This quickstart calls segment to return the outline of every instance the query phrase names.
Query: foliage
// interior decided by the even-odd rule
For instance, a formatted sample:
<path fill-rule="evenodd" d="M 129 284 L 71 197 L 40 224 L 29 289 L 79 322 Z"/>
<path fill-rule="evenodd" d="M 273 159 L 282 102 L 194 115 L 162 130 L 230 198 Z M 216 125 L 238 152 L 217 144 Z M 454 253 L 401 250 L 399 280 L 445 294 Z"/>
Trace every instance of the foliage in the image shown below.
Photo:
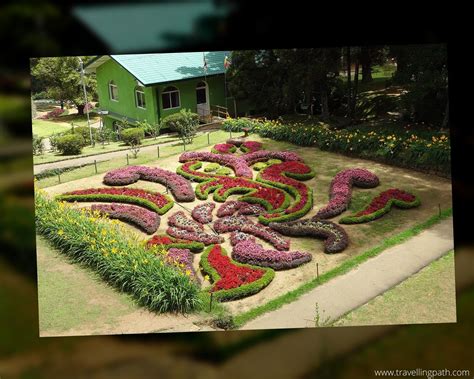
<path fill-rule="evenodd" d="M 55 142 L 55 146 L 58 151 L 64 155 L 76 155 L 81 154 L 82 148 L 86 145 L 84 138 L 79 134 L 67 134 L 57 137 Z"/>
<path fill-rule="evenodd" d="M 144 138 L 145 136 L 144 131 L 142 128 L 136 127 L 130 127 L 132 128 L 128 128 L 121 130 L 120 135 L 120 136 L 124 143 L 131 146 L 139 145 Z"/>
<path fill-rule="evenodd" d="M 44 144 L 43 137 L 40 137 L 34 134 L 33 135 L 33 155 L 39 155 L 43 154 L 44 150 Z"/>
<path fill-rule="evenodd" d="M 79 114 L 83 114 L 83 109 L 85 105 L 84 93 L 81 83 L 81 76 L 79 68 L 79 61 L 78 57 L 49 57 L 45 58 L 39 58 L 32 68 L 32 76 L 33 86 L 40 82 L 42 88 L 38 88 L 39 91 L 45 91 L 48 97 L 62 102 L 71 101 L 78 109 Z M 89 75 L 84 75 L 84 80 L 86 87 L 88 97 L 87 102 L 92 101 L 96 96 L 96 81 L 95 76 Z M 82 57 L 85 65 L 92 57 Z"/>
<path fill-rule="evenodd" d="M 138 303 L 145 306 L 152 311 L 163 312 L 189 312 L 196 308 L 200 302 L 198 296 L 199 290 L 189 277 L 173 267 L 166 265 L 157 248 L 149 250 L 137 240 L 133 239 L 127 231 L 119 225 L 111 223 L 97 213 L 90 212 L 86 210 L 78 211 L 61 202 L 49 200 L 41 191 L 37 191 L 35 199 L 36 207 L 35 215 L 37 231 L 48 239 L 62 252 L 77 261 L 97 270 L 101 277 L 114 286 L 125 292 L 130 293 Z"/>
<path fill-rule="evenodd" d="M 147 241 L 147 246 L 157 245 L 161 248 L 166 250 L 171 248 L 188 249 L 194 253 L 198 253 L 202 251 L 205 246 L 202 242 L 198 242 L 180 239 L 179 239 L 166 235 L 155 234 L 152 238 Z"/>
<path fill-rule="evenodd" d="M 145 136 L 150 136 L 156 138 L 160 133 L 161 126 L 159 123 L 155 125 L 153 125 L 147 121 L 146 120 L 144 121 L 137 121 L 136 123 L 136 127 L 142 128 L 144 131 Z"/>
<path fill-rule="evenodd" d="M 185 109 L 181 109 L 180 112 L 175 113 L 170 115 L 166 117 L 162 120 L 161 128 L 170 130 L 178 133 L 182 139 L 184 143 L 190 144 L 193 140 L 197 130 L 199 123 L 199 116 L 189 110 Z"/>
<path fill-rule="evenodd" d="M 90 128 L 87 126 L 73 126 L 69 131 L 64 134 L 77 134 L 81 135 L 84 141 L 84 147 L 90 144 L 91 144 L 91 133 L 92 135 L 92 144 L 94 143 L 97 137 L 97 129 L 95 128 Z"/>

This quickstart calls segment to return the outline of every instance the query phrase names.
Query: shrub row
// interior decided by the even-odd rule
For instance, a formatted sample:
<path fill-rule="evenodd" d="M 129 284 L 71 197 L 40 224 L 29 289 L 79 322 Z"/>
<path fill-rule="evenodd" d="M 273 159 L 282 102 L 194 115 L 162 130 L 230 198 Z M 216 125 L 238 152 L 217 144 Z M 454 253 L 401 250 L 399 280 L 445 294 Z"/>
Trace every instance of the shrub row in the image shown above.
<path fill-rule="evenodd" d="M 191 279 L 180 271 L 164 263 L 162 259 L 152 250 L 147 249 L 143 244 L 131 238 L 123 227 L 107 220 L 96 213 L 84 210 L 80 211 L 72 208 L 64 203 L 50 200 L 41 191 L 37 191 L 35 199 L 36 211 L 35 215 L 37 231 L 46 238 L 63 253 L 97 271 L 104 280 L 123 291 L 131 294 L 138 303 L 153 311 L 162 312 L 188 312 L 197 308 L 200 304 L 198 288 Z"/>

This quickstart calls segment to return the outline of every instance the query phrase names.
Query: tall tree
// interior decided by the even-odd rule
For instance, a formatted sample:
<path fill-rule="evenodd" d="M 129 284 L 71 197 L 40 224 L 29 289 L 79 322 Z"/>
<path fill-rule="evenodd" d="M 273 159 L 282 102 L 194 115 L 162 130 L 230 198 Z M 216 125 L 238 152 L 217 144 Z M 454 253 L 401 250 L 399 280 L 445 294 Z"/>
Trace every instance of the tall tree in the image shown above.
<path fill-rule="evenodd" d="M 86 104 L 81 82 L 81 75 L 79 67 L 79 57 L 52 57 L 50 58 L 40 58 L 32 64 L 32 86 L 38 90 L 44 91 L 49 98 L 57 100 L 62 104 L 67 101 L 72 102 L 78 110 L 78 114 L 82 115 Z M 84 79 L 87 91 L 88 102 L 96 97 L 96 81 L 95 76 L 84 75 Z M 86 63 L 93 57 L 82 57 L 83 61 Z"/>

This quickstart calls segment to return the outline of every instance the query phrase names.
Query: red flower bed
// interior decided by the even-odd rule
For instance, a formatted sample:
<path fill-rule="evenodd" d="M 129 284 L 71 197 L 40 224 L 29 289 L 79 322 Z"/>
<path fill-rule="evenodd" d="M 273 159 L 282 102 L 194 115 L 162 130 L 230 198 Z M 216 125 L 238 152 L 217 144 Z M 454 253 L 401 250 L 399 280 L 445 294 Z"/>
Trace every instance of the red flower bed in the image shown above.
<path fill-rule="evenodd" d="M 92 188 L 90 189 L 85 189 L 68 192 L 58 196 L 57 199 L 60 200 L 73 202 L 74 201 L 82 201 L 91 202 L 95 201 L 116 202 L 130 203 L 140 205 L 162 214 L 169 210 L 173 205 L 173 201 L 166 196 L 159 193 L 148 191 L 142 189 L 126 188 Z"/>
<path fill-rule="evenodd" d="M 240 146 L 241 151 L 242 151 L 245 153 L 252 153 L 262 149 L 263 145 L 262 143 L 255 141 L 245 141 L 247 142 L 243 142 Z"/>
<path fill-rule="evenodd" d="M 222 143 L 220 144 L 216 144 L 211 150 L 212 153 L 219 154 L 229 154 L 235 152 L 237 149 L 235 145 L 226 143 Z"/>
<path fill-rule="evenodd" d="M 212 248 L 207 257 L 208 262 L 212 268 L 214 268 L 220 277 L 214 284 L 211 291 L 225 290 L 239 287 L 256 281 L 264 275 L 265 271 L 261 269 L 254 269 L 235 265 L 228 256 L 223 254 L 222 249 L 220 245 L 214 245 Z"/>
<path fill-rule="evenodd" d="M 204 244 L 200 242 L 191 241 L 177 238 L 164 235 L 155 235 L 146 242 L 148 247 L 156 245 L 162 246 L 163 248 L 167 250 L 171 248 L 188 249 L 194 252 L 201 252 L 204 248 Z"/>

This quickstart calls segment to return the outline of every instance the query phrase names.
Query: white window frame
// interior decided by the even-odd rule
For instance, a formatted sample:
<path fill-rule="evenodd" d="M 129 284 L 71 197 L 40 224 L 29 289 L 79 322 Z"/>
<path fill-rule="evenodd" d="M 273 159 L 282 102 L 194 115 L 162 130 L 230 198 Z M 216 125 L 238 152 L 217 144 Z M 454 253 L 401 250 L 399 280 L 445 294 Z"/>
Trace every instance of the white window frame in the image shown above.
<path fill-rule="evenodd" d="M 163 110 L 168 110 L 181 108 L 181 105 L 180 92 L 178 88 L 174 86 L 169 86 L 165 88 L 165 89 L 170 87 L 175 89 L 164 91 L 161 94 L 161 98 L 162 106 Z M 172 105 L 171 97 L 171 93 L 175 93 L 176 91 L 178 94 L 178 99 L 179 105 L 175 107 L 171 107 L 167 108 L 164 107 L 163 99 L 163 95 L 168 94 L 170 99 L 170 105 Z"/>
<path fill-rule="evenodd" d="M 115 83 L 114 81 L 110 81 L 109 84 L 109 97 L 111 101 L 113 101 L 118 102 L 119 100 L 118 87 Z M 117 96 L 116 98 L 113 97 L 112 93 L 112 87 L 114 87 L 116 88 Z"/>
<path fill-rule="evenodd" d="M 135 98 L 136 106 L 137 108 L 146 110 L 146 99 L 144 89 L 141 87 L 139 87 L 135 89 Z M 145 106 L 143 107 L 139 105 L 138 96 L 140 94 L 141 94 L 143 98 L 144 99 L 142 99 Z"/>

